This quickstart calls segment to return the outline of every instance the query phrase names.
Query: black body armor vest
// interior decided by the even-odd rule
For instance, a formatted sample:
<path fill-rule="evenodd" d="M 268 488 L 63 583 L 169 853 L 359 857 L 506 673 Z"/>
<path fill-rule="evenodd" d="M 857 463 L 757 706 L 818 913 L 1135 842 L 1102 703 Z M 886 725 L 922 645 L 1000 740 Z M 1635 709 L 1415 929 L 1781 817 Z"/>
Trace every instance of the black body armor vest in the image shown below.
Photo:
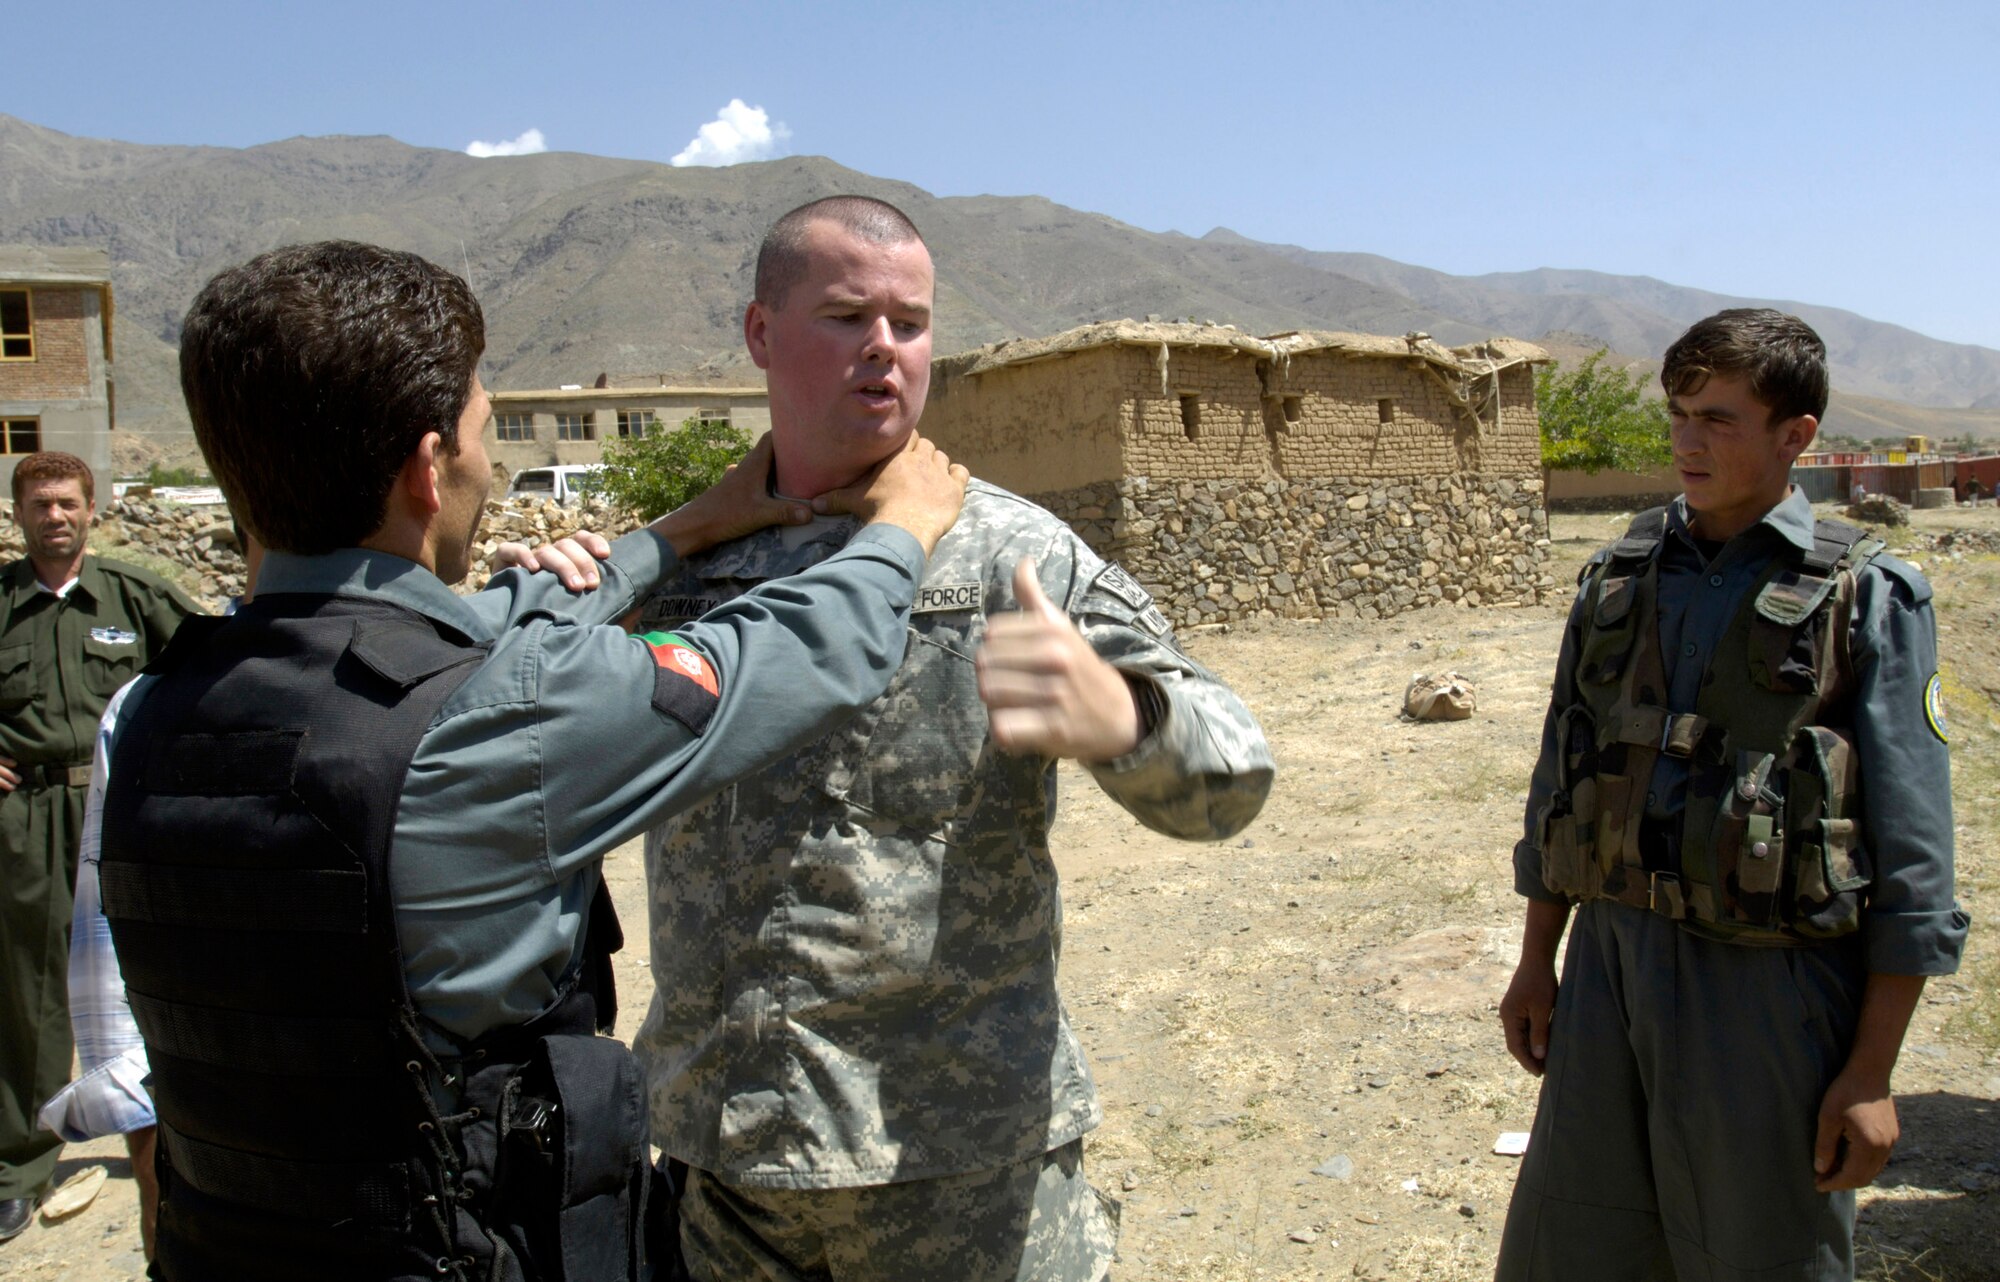
<path fill-rule="evenodd" d="M 273 594 L 230 619 L 191 619 L 149 671 L 159 676 L 118 737 L 104 810 L 101 886 L 132 1007 L 147 1046 L 161 1132 L 157 1274 L 174 1282 L 283 1280 L 610 1279 L 637 1277 L 647 1158 L 639 1078 L 625 1046 L 595 1035 L 617 920 L 600 883 L 580 981 L 528 1025 L 492 1031 L 452 1056 L 433 1053 L 407 991 L 389 891 L 389 851 L 401 790 L 418 742 L 447 697 L 478 668 L 484 649 L 420 615 L 385 602 Z"/>

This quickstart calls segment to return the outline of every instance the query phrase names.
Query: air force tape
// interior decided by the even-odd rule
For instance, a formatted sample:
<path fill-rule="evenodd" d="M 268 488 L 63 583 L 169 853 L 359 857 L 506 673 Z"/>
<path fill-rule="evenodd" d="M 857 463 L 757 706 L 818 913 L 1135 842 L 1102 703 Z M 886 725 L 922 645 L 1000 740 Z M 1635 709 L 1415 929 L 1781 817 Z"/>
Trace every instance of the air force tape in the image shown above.
<path fill-rule="evenodd" d="M 982 599 L 982 585 L 977 582 L 944 584 L 928 584 L 920 587 L 911 613 L 916 614 L 969 610 L 978 610 Z"/>

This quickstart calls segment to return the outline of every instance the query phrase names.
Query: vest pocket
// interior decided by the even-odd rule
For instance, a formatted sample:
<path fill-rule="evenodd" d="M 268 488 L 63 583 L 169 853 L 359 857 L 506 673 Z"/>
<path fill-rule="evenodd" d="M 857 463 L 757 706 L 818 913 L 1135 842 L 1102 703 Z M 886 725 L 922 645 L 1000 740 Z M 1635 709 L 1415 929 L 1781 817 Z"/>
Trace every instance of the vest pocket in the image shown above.
<path fill-rule="evenodd" d="M 33 643 L 29 642 L 0 649 L 0 709 L 15 710 L 27 705 L 35 694 L 32 682 Z"/>
<path fill-rule="evenodd" d="M 1716 862 L 1717 879 L 1724 891 L 1723 919 L 1763 927 L 1775 925 L 1778 921 L 1785 867 L 1784 799 L 1771 789 L 1775 755 L 1739 749 L 1729 781 L 1732 789 L 1719 806 L 1709 842 Z"/>
<path fill-rule="evenodd" d="M 1584 779 L 1571 790 L 1557 790 L 1545 804 L 1539 817 L 1542 880 L 1550 891 L 1582 900 L 1596 897 L 1601 891 L 1603 877 L 1595 856 L 1595 780 Z"/>
<path fill-rule="evenodd" d="M 1627 575 L 1604 578 L 1596 588 L 1597 598 L 1593 609 L 1591 623 L 1583 639 L 1576 670 L 1578 680 L 1594 684 L 1604 684 L 1617 680 L 1623 671 L 1637 634 L 1636 619 L 1631 610 L 1639 595 L 1641 580 L 1638 576 Z"/>
<path fill-rule="evenodd" d="M 1801 730 L 1790 758 L 1796 803 L 1788 817 L 1796 846 L 1792 912 L 1794 929 L 1806 938 L 1834 938 L 1857 930 L 1862 899 L 1872 880 L 1872 862 L 1863 846 L 1856 810 L 1859 798 L 1858 765 L 1851 738 L 1827 727 L 1810 726 Z"/>
<path fill-rule="evenodd" d="M 1588 707 L 1579 703 L 1561 711 L 1556 726 L 1558 785 L 1538 815 L 1538 840 L 1542 856 L 1542 879 L 1550 891 L 1580 899 L 1594 898 L 1602 891 L 1603 872 L 1596 855 L 1596 831 L 1600 810 L 1598 792 L 1595 724 Z"/>

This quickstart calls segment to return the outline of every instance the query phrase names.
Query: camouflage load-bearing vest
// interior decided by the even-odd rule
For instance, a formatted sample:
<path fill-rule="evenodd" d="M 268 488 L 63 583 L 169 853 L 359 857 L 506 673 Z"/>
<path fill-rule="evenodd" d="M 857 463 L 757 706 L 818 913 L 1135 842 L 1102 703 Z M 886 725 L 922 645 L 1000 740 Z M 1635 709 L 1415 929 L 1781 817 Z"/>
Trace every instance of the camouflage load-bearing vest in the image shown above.
<path fill-rule="evenodd" d="M 1884 545 L 1853 526 L 1817 521 L 1814 550 L 1776 556 L 1746 598 L 1704 672 L 1694 712 L 1671 712 L 1657 621 L 1658 567 L 1667 509 L 1640 513 L 1622 538 L 1581 575 L 1584 609 L 1574 679 L 1577 702 L 1558 716 L 1559 785 L 1539 817 L 1544 878 L 1549 889 L 1575 899 L 1610 898 L 1679 920 L 1700 934 L 1746 944 L 1790 945 L 1832 938 L 1856 930 L 1870 878 L 1867 854 L 1860 846 L 1858 761 L 1847 721 L 1854 687 L 1849 638 L 1856 574 Z M 1684 809 L 1670 831 L 1642 833 L 1650 780 L 1661 754 L 1686 759 L 1689 772 Z"/>

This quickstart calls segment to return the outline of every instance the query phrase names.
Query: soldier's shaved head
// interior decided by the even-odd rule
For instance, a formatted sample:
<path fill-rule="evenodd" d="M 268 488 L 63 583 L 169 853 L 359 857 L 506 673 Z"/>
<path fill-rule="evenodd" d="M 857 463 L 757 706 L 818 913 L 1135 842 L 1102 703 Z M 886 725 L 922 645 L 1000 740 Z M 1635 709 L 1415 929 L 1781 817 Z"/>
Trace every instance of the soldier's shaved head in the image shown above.
<path fill-rule="evenodd" d="M 885 201 L 858 195 L 841 195 L 819 199 L 796 208 L 779 219 L 767 233 L 759 248 L 755 276 L 755 300 L 772 309 L 782 308 L 786 295 L 806 274 L 808 262 L 807 232 L 813 224 L 826 221 L 868 242 L 880 245 L 925 244 L 915 224 L 899 209 Z"/>

